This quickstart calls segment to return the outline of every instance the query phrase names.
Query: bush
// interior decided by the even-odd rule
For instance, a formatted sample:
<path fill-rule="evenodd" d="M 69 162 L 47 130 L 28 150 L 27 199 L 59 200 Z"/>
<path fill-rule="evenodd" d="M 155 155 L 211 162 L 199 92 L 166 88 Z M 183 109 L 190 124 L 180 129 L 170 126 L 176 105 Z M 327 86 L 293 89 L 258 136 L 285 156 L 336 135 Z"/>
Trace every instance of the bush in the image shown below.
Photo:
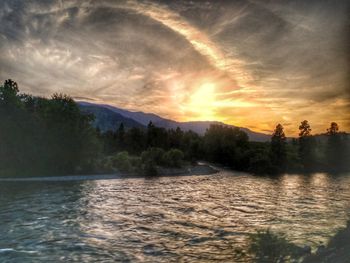
<path fill-rule="evenodd" d="M 158 175 L 158 172 L 157 167 L 155 163 L 149 160 L 145 162 L 144 162 L 142 166 L 142 173 L 147 176 L 154 176 Z"/>
<path fill-rule="evenodd" d="M 139 172 L 141 170 L 141 166 L 142 164 L 141 159 L 140 157 L 130 156 L 129 161 L 131 165 L 132 170 L 135 172 Z"/>
<path fill-rule="evenodd" d="M 145 163 L 150 162 L 155 164 L 153 165 L 161 165 L 165 162 L 163 162 L 164 150 L 160 148 L 159 148 L 154 147 L 150 148 L 146 151 L 142 152 L 141 157 L 142 164 L 143 163 Z"/>
<path fill-rule="evenodd" d="M 254 255 L 256 262 L 264 262 L 268 263 L 281 262 L 289 262 L 289 260 L 299 257 L 302 249 L 286 240 L 285 236 L 282 234 L 277 234 L 273 233 L 269 230 L 264 231 L 258 231 L 258 233 L 250 235 L 250 245 L 249 252 Z"/>
<path fill-rule="evenodd" d="M 116 156 L 112 157 L 111 162 L 112 162 L 112 166 L 118 169 L 119 171 L 124 172 L 130 172 L 132 167 L 130 160 L 130 158 L 128 152 L 124 152 L 119 152 Z"/>
<path fill-rule="evenodd" d="M 164 165 L 170 167 L 181 167 L 184 157 L 184 153 L 180 150 L 176 149 L 172 149 L 170 150 L 164 154 L 163 159 Z"/>
<path fill-rule="evenodd" d="M 157 169 L 157 165 L 161 165 L 165 164 L 163 158 L 165 153 L 163 149 L 154 147 L 153 147 L 151 148 L 150 148 L 146 151 L 142 152 L 141 157 L 142 169 L 141 167 L 142 171 L 145 175 L 151 176 L 156 175 L 158 174 Z"/>

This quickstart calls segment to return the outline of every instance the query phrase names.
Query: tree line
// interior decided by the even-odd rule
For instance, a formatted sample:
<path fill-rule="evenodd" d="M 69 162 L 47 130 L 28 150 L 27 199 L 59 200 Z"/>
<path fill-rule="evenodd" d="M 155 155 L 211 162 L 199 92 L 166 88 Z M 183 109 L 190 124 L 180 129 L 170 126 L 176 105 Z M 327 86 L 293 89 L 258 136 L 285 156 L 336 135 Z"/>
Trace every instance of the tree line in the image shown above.
<path fill-rule="evenodd" d="M 111 172 L 115 170 L 156 175 L 158 166 L 176 167 L 202 160 L 220 164 L 241 171 L 251 172 L 257 174 L 276 174 L 286 172 L 341 172 L 349 170 L 349 135 L 339 131 L 338 125 L 333 121 L 325 134 L 312 136 L 310 123 L 305 120 L 299 126 L 299 138 L 287 139 L 282 125 L 278 123 L 269 142 L 250 142 L 247 134 L 238 128 L 222 125 L 211 125 L 202 137 L 192 131 L 183 131 L 179 128 L 169 130 L 155 126 L 151 121 L 146 128 L 135 128 L 125 129 L 123 123 L 113 131 L 102 132 L 92 126 L 94 116 L 80 112 L 78 105 L 68 96 L 61 94 L 54 94 L 50 99 L 24 94 L 20 94 L 17 83 L 8 79 L 0 88 L 0 176 L 51 175 L 61 174 Z"/>

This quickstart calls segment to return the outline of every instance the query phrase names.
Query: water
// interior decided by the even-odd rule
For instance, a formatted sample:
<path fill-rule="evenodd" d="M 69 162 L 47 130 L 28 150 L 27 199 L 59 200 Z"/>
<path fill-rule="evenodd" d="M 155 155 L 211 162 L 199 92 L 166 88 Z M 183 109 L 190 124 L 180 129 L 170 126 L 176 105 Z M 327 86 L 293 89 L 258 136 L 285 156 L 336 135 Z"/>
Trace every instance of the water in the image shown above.
<path fill-rule="evenodd" d="M 350 176 L 331 177 L 325 174 L 316 174 L 308 176 L 296 175 L 286 175 L 279 178 L 266 178 L 224 171 L 214 175 L 198 176 L 166 177 L 150 179 L 127 179 L 59 182 L 0 182 L 0 262 L 172 262 L 247 262 L 250 258 L 240 256 L 238 250 L 247 248 L 248 234 L 260 229 L 270 228 L 275 231 L 286 233 L 289 240 L 300 245 L 310 245 L 315 248 L 320 242 L 326 242 L 339 227 L 343 227 L 350 213 Z"/>

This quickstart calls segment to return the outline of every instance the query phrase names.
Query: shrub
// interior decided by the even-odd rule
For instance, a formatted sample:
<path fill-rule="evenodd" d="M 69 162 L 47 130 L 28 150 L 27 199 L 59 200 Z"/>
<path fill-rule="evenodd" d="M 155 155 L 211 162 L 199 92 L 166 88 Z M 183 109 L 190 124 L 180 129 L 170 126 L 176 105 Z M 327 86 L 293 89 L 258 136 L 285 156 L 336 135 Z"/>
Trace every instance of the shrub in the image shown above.
<path fill-rule="evenodd" d="M 126 151 L 122 152 L 119 152 L 116 156 L 112 157 L 112 163 L 113 167 L 117 168 L 119 171 L 124 172 L 130 172 L 132 167 L 130 160 L 130 158 L 128 152 L 124 152 Z"/>
<path fill-rule="evenodd" d="M 129 160 L 132 170 L 132 171 L 137 172 L 139 172 L 141 170 L 141 166 L 142 164 L 141 159 L 140 157 L 130 156 Z"/>
<path fill-rule="evenodd" d="M 142 168 L 142 172 L 146 175 L 150 176 L 157 175 L 157 165 L 163 165 L 164 163 L 163 158 L 165 153 L 163 149 L 154 147 L 153 147 L 151 148 L 150 148 L 146 151 L 142 152 L 141 157 Z"/>
<path fill-rule="evenodd" d="M 258 233 L 250 235 L 250 245 L 249 252 L 254 255 L 256 262 L 264 262 L 268 263 L 281 262 L 288 262 L 288 260 L 295 258 L 300 256 L 300 252 L 301 248 L 291 243 L 287 240 L 283 234 L 279 234 L 273 233 L 269 230 L 264 231 L 258 231 Z"/>
<path fill-rule="evenodd" d="M 141 157 L 142 163 L 145 163 L 150 162 L 155 164 L 156 165 L 162 165 L 163 163 L 164 150 L 160 148 L 159 148 L 154 147 L 150 148 L 146 151 L 142 152 Z"/>
<path fill-rule="evenodd" d="M 172 149 L 170 150 L 164 154 L 163 161 L 166 166 L 173 167 L 181 167 L 183 159 L 184 159 L 184 153 L 180 150 L 176 149 Z"/>
<path fill-rule="evenodd" d="M 142 167 L 142 171 L 144 175 L 149 176 L 154 176 L 158 175 L 158 172 L 157 167 L 155 163 L 149 160 L 147 160 L 147 161 L 143 163 Z"/>

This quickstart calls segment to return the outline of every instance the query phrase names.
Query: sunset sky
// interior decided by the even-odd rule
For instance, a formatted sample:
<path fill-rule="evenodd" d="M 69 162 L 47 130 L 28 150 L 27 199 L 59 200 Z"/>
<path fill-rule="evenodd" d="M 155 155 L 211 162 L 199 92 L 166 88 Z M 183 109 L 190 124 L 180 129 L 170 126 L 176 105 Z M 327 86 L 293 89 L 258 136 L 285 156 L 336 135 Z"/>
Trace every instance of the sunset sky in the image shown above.
<path fill-rule="evenodd" d="M 314 133 L 324 132 L 332 120 L 338 122 L 341 130 L 350 131 L 350 74 L 349 70 L 350 36 L 350 1 L 314 1 L 310 0 L 290 1 L 277 0 L 271 1 L 235 0 L 229 1 L 116 1 L 33 1 L 1 0 L 0 5 L 0 81 L 11 78 L 17 81 L 22 92 L 48 96 L 55 92 L 67 93 L 78 100 L 109 104 L 126 109 L 152 112 L 164 117 L 180 121 L 199 120 L 216 120 L 269 134 L 277 123 L 283 123 L 288 136 L 296 135 L 299 123 L 305 119 L 310 121 Z"/>

